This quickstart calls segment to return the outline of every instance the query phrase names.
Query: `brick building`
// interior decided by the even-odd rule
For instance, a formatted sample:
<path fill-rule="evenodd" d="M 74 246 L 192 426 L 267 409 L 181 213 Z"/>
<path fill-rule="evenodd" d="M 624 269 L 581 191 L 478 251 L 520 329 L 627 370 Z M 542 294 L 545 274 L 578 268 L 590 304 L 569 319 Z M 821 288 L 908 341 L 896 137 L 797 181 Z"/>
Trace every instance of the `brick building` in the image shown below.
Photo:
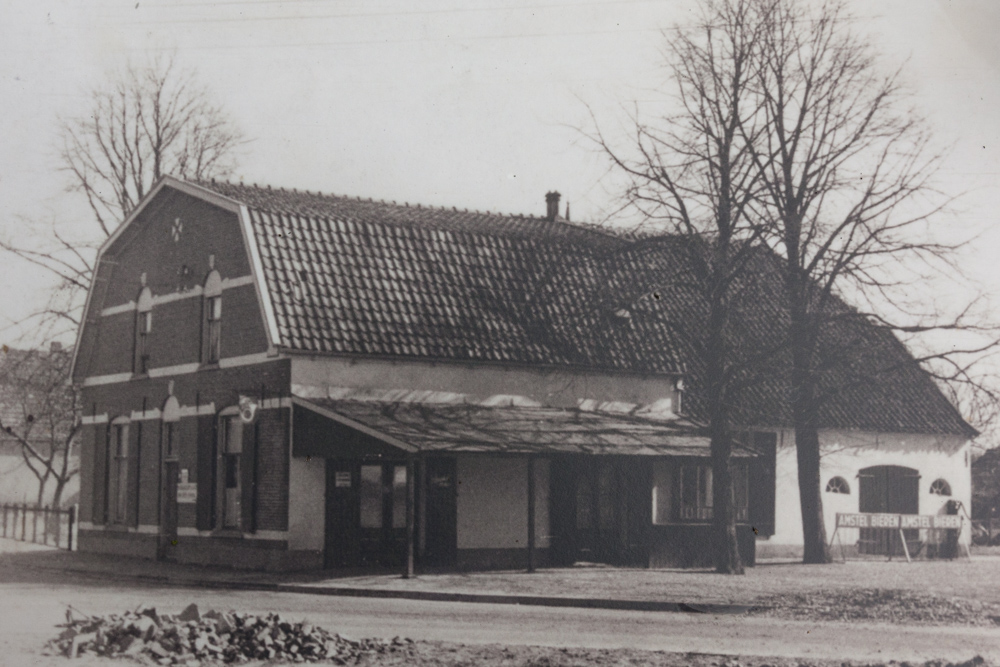
<path fill-rule="evenodd" d="M 504 216 L 222 183 L 193 183 L 165 177 L 102 248 L 76 348 L 73 380 L 82 388 L 85 422 L 81 459 L 80 549 L 259 568 L 315 568 L 377 563 L 399 566 L 411 546 L 419 566 L 505 567 L 587 560 L 640 565 L 692 564 L 705 558 L 712 509 L 708 440 L 698 421 L 697 300 L 681 285 L 654 290 L 683 263 L 681 249 L 668 241 L 653 248 L 560 218 L 554 192 L 545 216 Z M 901 470 L 943 468 L 957 494 L 968 493 L 967 441 L 973 432 L 894 338 L 868 331 L 864 354 L 888 358 L 896 369 L 882 385 L 856 386 L 825 406 L 823 441 L 838 451 L 862 452 L 857 462 L 833 455 L 831 473 L 858 477 L 872 512 L 874 478 L 881 489 Z M 796 549 L 797 498 L 780 362 L 773 377 L 761 384 L 738 413 L 745 433 L 735 461 L 740 547 L 752 563 L 756 549 Z M 764 284 L 746 331 L 748 345 L 766 339 L 778 311 Z M 919 511 L 937 509 L 917 488 Z M 837 483 L 838 498 L 852 495 Z"/>

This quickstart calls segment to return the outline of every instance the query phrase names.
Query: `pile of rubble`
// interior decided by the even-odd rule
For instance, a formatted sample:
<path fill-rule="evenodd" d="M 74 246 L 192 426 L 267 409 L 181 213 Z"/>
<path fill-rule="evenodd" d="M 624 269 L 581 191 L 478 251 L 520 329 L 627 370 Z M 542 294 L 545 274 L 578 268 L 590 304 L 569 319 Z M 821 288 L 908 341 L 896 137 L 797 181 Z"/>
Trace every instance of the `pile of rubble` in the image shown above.
<path fill-rule="evenodd" d="M 84 655 L 145 657 L 160 665 L 194 665 L 204 660 L 232 663 L 255 659 L 276 659 L 297 662 L 331 661 L 336 664 L 355 662 L 367 655 L 399 651 L 411 644 L 413 640 L 397 638 L 390 640 L 370 639 L 354 640 L 334 634 L 306 622 L 288 623 L 275 614 L 257 615 L 243 613 L 210 611 L 202 614 L 193 603 L 178 615 L 159 614 L 152 608 L 117 615 L 81 617 L 67 610 L 67 622 L 59 636 L 47 644 L 47 652 L 73 657 Z"/>

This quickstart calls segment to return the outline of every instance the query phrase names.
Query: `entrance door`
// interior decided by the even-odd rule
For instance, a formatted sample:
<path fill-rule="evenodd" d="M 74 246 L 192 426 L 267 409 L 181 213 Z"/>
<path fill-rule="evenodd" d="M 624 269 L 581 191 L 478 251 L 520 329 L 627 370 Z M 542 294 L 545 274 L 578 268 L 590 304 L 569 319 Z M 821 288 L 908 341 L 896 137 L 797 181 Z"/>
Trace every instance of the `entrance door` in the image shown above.
<path fill-rule="evenodd" d="M 901 514 L 917 514 L 919 510 L 919 474 L 917 470 L 900 466 L 875 466 L 859 471 L 859 512 L 867 512 Z M 898 530 L 872 529 L 861 529 L 859 547 L 860 553 L 895 555 L 903 555 L 903 550 Z M 908 529 L 903 531 L 908 547 L 912 554 L 919 545 L 919 529 Z"/>
<path fill-rule="evenodd" d="M 455 458 L 430 458 L 426 460 L 425 515 L 425 538 L 424 563 L 433 566 L 452 566 L 456 563 L 457 540 L 456 463 Z"/>
<path fill-rule="evenodd" d="M 328 568 L 353 567 L 357 565 L 359 560 L 358 525 L 357 517 L 358 466 L 350 462 L 328 459 L 326 469 L 326 508 L 324 566 Z"/>
<path fill-rule="evenodd" d="M 348 461 L 327 460 L 325 563 L 327 567 L 351 567 L 361 565 L 401 566 L 404 560 L 406 551 L 406 492 L 407 474 L 406 465 L 402 463 L 360 463 Z"/>
<path fill-rule="evenodd" d="M 359 480 L 359 533 L 360 561 L 363 566 L 375 564 L 397 566 L 403 563 L 406 551 L 406 497 L 407 469 L 404 463 L 361 464 Z"/>
<path fill-rule="evenodd" d="M 615 543 L 614 536 L 616 521 L 616 494 L 614 471 L 611 465 L 604 461 L 600 462 L 585 460 L 577 467 L 576 486 L 576 510 L 575 515 L 577 556 L 579 560 L 595 562 L 612 562 Z"/>
<path fill-rule="evenodd" d="M 638 462 L 622 458 L 590 458 L 577 460 L 575 467 L 575 510 L 570 517 L 575 527 L 575 535 L 572 541 L 576 552 L 574 559 L 622 565 L 643 564 L 647 556 L 648 525 L 651 521 L 648 499 L 650 484 L 649 471 Z"/>
<path fill-rule="evenodd" d="M 159 559 L 164 560 L 172 560 L 177 542 L 178 513 L 177 504 L 178 478 L 179 474 L 178 463 L 175 459 L 162 462 L 161 508 L 160 527 L 160 540 Z"/>

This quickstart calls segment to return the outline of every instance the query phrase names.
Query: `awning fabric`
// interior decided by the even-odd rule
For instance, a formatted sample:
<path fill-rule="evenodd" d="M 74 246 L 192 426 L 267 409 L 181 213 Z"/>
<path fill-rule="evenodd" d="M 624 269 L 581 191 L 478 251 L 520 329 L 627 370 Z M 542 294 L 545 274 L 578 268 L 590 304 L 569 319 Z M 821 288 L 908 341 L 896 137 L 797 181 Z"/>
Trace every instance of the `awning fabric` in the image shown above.
<path fill-rule="evenodd" d="M 672 456 L 709 456 L 709 441 L 704 428 L 683 418 L 668 420 L 567 408 L 509 406 L 487 406 L 474 404 L 395 402 L 322 398 L 295 398 L 295 404 L 407 452 L 457 452 Z M 733 453 L 738 456 L 751 456 L 752 451 L 737 446 Z M 317 443 L 310 443 L 309 452 L 318 454 Z"/>

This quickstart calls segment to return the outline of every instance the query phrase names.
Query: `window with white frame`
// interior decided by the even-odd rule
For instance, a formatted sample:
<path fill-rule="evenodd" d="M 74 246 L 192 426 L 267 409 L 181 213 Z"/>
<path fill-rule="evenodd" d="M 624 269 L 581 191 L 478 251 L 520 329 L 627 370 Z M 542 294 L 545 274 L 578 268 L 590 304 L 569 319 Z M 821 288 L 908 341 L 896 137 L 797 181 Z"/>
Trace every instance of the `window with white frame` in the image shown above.
<path fill-rule="evenodd" d="M 221 355 L 222 313 L 222 281 L 218 271 L 212 271 L 207 278 L 204 285 L 203 317 L 202 362 L 211 364 L 219 361 Z"/>
<path fill-rule="evenodd" d="M 169 460 L 173 460 L 177 458 L 178 454 L 178 445 L 177 440 L 178 436 L 179 410 L 179 404 L 176 398 L 170 395 L 164 404 L 162 412 L 162 429 L 161 433 L 162 441 L 161 449 L 163 458 Z"/>
<path fill-rule="evenodd" d="M 713 517 L 713 491 L 714 479 L 710 463 L 669 460 L 654 461 L 653 470 L 652 501 L 652 520 L 654 524 L 661 525 L 682 521 L 710 521 Z M 747 521 L 749 516 L 749 500 L 748 467 L 744 462 L 739 461 L 732 464 L 734 505 L 737 521 Z"/>
<path fill-rule="evenodd" d="M 219 481 L 220 496 L 219 501 L 221 521 L 221 527 L 239 529 L 241 525 L 242 507 L 242 479 L 243 423 L 239 415 L 228 415 L 220 418 Z"/>
<path fill-rule="evenodd" d="M 221 296 L 209 297 L 206 304 L 206 318 L 207 336 L 206 363 L 215 363 L 219 361 L 221 350 L 221 329 L 222 307 L 222 301 Z"/>
<path fill-rule="evenodd" d="M 653 523 L 659 525 L 669 524 L 675 520 L 673 499 L 674 487 L 674 468 L 669 461 L 659 460 L 653 462 L 652 515 Z"/>
<path fill-rule="evenodd" d="M 840 494 L 849 494 L 851 493 L 849 484 L 845 478 L 838 476 L 833 476 L 828 482 L 825 489 L 827 493 Z"/>
<path fill-rule="evenodd" d="M 110 523 L 123 524 L 127 521 L 129 469 L 129 424 L 125 422 L 117 422 L 110 425 L 109 442 L 110 464 L 108 472 L 108 506 Z"/>
<path fill-rule="evenodd" d="M 931 483 L 930 489 L 930 493 L 934 495 L 951 496 L 952 492 L 950 485 L 946 480 L 940 478 Z"/>
<path fill-rule="evenodd" d="M 133 372 L 137 374 L 148 374 L 151 347 L 149 339 L 152 328 L 152 298 L 150 288 L 144 288 L 139 296 L 135 322 L 135 333 L 133 367 Z"/>
<path fill-rule="evenodd" d="M 687 464 L 681 466 L 679 478 L 680 518 L 684 520 L 710 520 L 713 516 L 713 472 L 710 465 L 700 464 Z"/>

